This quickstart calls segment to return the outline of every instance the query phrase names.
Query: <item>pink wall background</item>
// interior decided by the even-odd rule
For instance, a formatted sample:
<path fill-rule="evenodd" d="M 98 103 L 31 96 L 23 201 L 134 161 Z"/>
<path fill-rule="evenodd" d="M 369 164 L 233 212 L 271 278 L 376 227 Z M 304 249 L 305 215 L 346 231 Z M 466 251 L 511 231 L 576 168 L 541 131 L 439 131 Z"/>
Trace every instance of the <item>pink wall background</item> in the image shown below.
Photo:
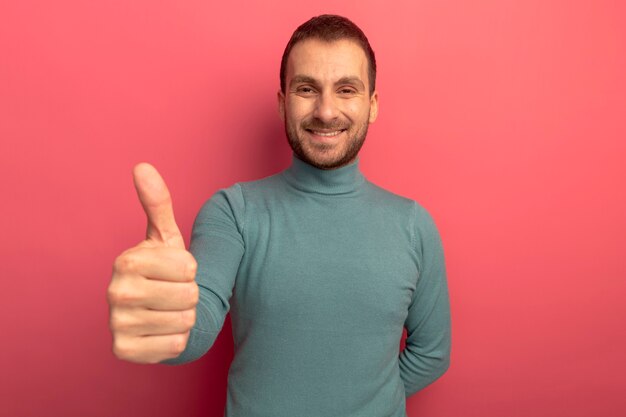
<path fill-rule="evenodd" d="M 143 238 L 145 220 L 132 188 L 131 167 L 140 160 L 156 164 L 172 190 L 178 222 L 187 237 L 199 206 L 218 188 L 268 175 L 286 167 L 290 157 L 275 105 L 280 55 L 293 29 L 312 15 L 328 12 L 348 15 L 367 32 L 379 59 L 380 115 L 362 152 L 362 170 L 373 182 L 421 202 L 436 217 L 446 248 L 453 317 L 453 364 L 445 377 L 408 400 L 409 417 L 626 416 L 625 305 L 626 181 L 626 7 L 619 1 L 514 0 L 385 2 L 377 1 L 262 2 L 154 1 L 24 1 L 0 4 L 0 229 L 1 277 L 0 414 L 8 416 L 221 416 L 232 345 L 229 321 L 213 350 L 197 363 L 181 367 L 141 366 L 118 361 L 112 356 L 105 293 L 115 255 Z"/>

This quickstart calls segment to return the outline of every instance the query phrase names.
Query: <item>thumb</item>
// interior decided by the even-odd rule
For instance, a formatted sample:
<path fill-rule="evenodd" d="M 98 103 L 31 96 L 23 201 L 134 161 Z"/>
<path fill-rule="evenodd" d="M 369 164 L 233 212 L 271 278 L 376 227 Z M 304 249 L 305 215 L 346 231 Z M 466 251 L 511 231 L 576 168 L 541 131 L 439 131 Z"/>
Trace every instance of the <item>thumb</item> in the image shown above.
<path fill-rule="evenodd" d="M 175 221 L 170 193 L 164 181 L 156 169 L 151 165 L 147 163 L 140 163 L 134 167 L 133 173 L 134 183 L 140 201 L 147 216 L 147 239 L 164 243 L 167 246 L 174 247 L 185 248 L 184 241 Z"/>

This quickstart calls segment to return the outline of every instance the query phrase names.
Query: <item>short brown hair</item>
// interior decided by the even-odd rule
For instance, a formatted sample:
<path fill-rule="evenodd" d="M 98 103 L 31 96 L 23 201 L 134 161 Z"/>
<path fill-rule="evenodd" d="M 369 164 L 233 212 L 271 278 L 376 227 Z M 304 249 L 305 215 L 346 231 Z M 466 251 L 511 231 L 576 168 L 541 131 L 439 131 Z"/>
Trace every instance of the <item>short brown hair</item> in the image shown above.
<path fill-rule="evenodd" d="M 376 68 L 375 55 L 366 36 L 358 26 L 348 19 L 342 16 L 325 14 L 312 18 L 298 27 L 292 35 L 284 51 L 281 62 L 280 73 L 280 83 L 281 91 L 285 94 L 286 86 L 286 70 L 288 57 L 293 47 L 298 43 L 307 39 L 318 39 L 323 41 L 330 42 L 346 39 L 354 40 L 359 44 L 366 54 L 368 61 L 368 74 L 369 88 L 370 96 L 375 90 Z"/>

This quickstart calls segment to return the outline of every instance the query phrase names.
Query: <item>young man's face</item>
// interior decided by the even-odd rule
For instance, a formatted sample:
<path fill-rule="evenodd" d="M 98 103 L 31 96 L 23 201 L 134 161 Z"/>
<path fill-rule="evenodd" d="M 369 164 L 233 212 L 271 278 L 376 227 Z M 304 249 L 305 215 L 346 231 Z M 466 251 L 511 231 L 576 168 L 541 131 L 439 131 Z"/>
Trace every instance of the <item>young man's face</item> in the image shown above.
<path fill-rule="evenodd" d="M 285 83 L 285 93 L 279 92 L 278 97 L 280 114 L 285 123 L 285 128 L 288 140 L 296 156 L 314 166 L 324 169 L 338 168 L 354 161 L 366 137 L 368 125 L 376 120 L 378 109 L 378 97 L 376 92 L 369 94 L 368 63 L 365 53 L 357 43 L 351 40 L 341 40 L 329 43 L 315 39 L 308 39 L 295 45 L 289 55 L 286 68 Z"/>

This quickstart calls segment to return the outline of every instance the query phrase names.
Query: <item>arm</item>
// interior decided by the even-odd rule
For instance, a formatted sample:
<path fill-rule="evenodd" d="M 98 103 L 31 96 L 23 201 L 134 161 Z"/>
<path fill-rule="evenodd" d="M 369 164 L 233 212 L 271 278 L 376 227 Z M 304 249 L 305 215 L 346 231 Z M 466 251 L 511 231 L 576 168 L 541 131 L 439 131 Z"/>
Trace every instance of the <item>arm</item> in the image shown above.
<path fill-rule="evenodd" d="M 400 374 L 405 386 L 405 393 L 407 397 L 422 389 L 440 377 L 449 368 L 451 338 L 450 323 L 450 308 L 442 243 L 434 222 L 428 213 L 416 204 L 415 231 L 414 244 L 419 262 L 417 283 L 405 323 L 407 333 L 406 346 L 399 355 Z"/>
<path fill-rule="evenodd" d="M 230 302 L 237 273 L 244 251 L 243 228 L 244 202 L 240 186 L 236 185 L 230 188 L 217 192 L 200 210 L 193 227 L 190 250 L 198 264 L 196 279 L 199 289 L 196 323 L 193 327 L 185 350 L 178 357 L 162 362 L 168 364 L 181 364 L 196 360 L 208 351 L 218 336 L 230 307 Z"/>

